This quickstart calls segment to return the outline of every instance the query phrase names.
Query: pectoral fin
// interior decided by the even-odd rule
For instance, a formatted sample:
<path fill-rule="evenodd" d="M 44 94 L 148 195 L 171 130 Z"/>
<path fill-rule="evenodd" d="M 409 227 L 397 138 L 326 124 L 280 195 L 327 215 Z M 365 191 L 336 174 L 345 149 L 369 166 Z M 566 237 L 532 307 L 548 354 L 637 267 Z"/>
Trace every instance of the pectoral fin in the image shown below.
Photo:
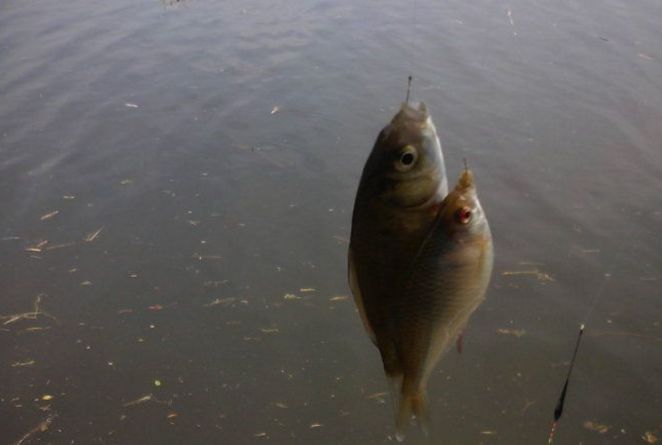
<path fill-rule="evenodd" d="M 354 297 L 355 301 L 357 307 L 365 329 L 373 343 L 377 346 L 377 339 L 373 329 L 367 317 L 356 273 L 355 264 L 353 260 L 353 256 L 351 246 L 348 253 L 348 272 L 350 289 Z"/>

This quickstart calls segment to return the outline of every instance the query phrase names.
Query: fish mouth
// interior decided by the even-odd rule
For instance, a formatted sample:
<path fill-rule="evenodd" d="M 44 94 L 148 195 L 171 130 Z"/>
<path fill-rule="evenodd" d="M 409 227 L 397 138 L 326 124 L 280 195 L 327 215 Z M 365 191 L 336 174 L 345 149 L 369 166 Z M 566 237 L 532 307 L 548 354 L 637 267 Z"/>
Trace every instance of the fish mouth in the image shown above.
<path fill-rule="evenodd" d="M 420 125 L 426 124 L 426 123 L 430 117 L 427 107 L 423 102 L 403 102 L 399 111 L 392 120 L 392 124 L 396 125 L 400 125 L 406 122 L 414 122 Z"/>
<path fill-rule="evenodd" d="M 421 102 L 403 102 L 401 106 L 401 109 L 409 109 L 426 114 L 426 116 L 428 115 L 428 111 L 426 106 L 424 102 L 420 101 Z"/>
<path fill-rule="evenodd" d="M 449 195 L 449 201 L 453 202 L 455 206 L 459 203 L 472 203 L 471 206 L 476 200 L 476 191 L 473 173 L 466 168 L 462 173 L 453 191 Z"/>
<path fill-rule="evenodd" d="M 463 192 L 475 187 L 474 182 L 474 177 L 472 172 L 467 167 L 465 169 L 460 177 L 456 186 L 456 190 L 459 192 Z"/>

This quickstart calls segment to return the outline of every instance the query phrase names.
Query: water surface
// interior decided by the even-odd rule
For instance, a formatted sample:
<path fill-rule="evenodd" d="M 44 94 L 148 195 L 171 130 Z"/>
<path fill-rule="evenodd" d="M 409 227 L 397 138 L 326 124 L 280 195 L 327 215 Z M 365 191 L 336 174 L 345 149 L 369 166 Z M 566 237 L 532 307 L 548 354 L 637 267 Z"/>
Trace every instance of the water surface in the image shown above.
<path fill-rule="evenodd" d="M 431 380 L 430 395 L 435 437 L 447 444 L 531 444 L 544 443 L 580 321 L 588 322 L 557 443 L 641 443 L 645 434 L 662 437 L 662 381 L 660 271 L 662 263 L 662 7 L 657 1 L 573 1 L 447 2 L 254 1 L 114 2 L 9 0 L 0 5 L 0 286 L 0 442 L 13 443 L 30 434 L 24 443 L 83 444 L 274 443 L 391 444 L 394 421 L 378 354 L 364 333 L 346 286 L 345 260 L 353 200 L 361 169 L 379 129 L 390 119 L 403 98 L 407 74 L 415 75 L 414 98 L 426 102 L 439 129 L 452 182 L 466 157 L 476 175 L 480 196 L 493 230 L 497 255 L 494 276 L 486 301 L 471 320 L 462 355 L 448 353 Z M 29 433 L 48 418 L 48 430 Z M 29 315 L 37 298 L 41 313 Z"/>

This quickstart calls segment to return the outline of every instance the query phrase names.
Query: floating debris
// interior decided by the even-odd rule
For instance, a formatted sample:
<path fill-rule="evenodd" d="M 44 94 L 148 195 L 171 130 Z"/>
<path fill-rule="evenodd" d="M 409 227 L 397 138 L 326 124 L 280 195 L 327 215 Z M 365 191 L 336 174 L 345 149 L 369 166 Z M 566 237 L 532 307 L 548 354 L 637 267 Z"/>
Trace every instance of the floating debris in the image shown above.
<path fill-rule="evenodd" d="M 45 249 L 46 251 L 50 251 L 62 248 L 69 247 L 75 245 L 75 243 L 73 242 L 67 242 L 69 243 L 65 243 L 47 246 Z"/>
<path fill-rule="evenodd" d="M 51 327 L 49 326 L 32 326 L 34 327 L 29 327 L 18 331 L 18 334 L 30 333 L 35 332 L 47 330 L 51 329 Z"/>
<path fill-rule="evenodd" d="M 523 337 L 526 333 L 526 331 L 522 329 L 520 330 L 514 329 L 500 328 L 496 330 L 497 333 L 505 335 L 512 335 L 518 338 Z"/>
<path fill-rule="evenodd" d="M 651 431 L 647 431 L 641 436 L 645 443 L 653 444 L 657 443 L 660 439 Z"/>
<path fill-rule="evenodd" d="M 276 113 L 280 110 L 278 106 L 274 106 L 273 109 L 272 109 L 270 114 L 272 114 L 272 115 Z"/>
<path fill-rule="evenodd" d="M 128 185 L 133 184 L 133 180 L 129 178 L 126 178 L 120 181 L 120 185 Z"/>
<path fill-rule="evenodd" d="M 311 422 L 310 427 L 311 429 L 318 428 L 323 426 L 323 424 L 316 422 L 312 423 Z"/>
<path fill-rule="evenodd" d="M 382 404 L 385 403 L 385 400 L 389 393 L 385 392 L 376 392 L 365 397 L 368 399 L 375 400 Z"/>
<path fill-rule="evenodd" d="M 603 434 L 609 431 L 610 427 L 607 425 L 596 422 L 590 421 L 586 421 L 583 423 L 583 427 L 588 430 Z"/>
<path fill-rule="evenodd" d="M 210 307 L 218 305 L 222 305 L 226 306 L 229 305 L 235 301 L 235 298 L 231 297 L 226 297 L 228 298 L 217 298 L 211 302 L 202 306 L 206 307 Z"/>
<path fill-rule="evenodd" d="M 16 362 L 11 365 L 11 367 L 20 367 L 31 366 L 35 364 L 36 363 L 35 360 L 26 360 L 28 361 L 20 362 Z"/>
<path fill-rule="evenodd" d="M 38 433 L 47 431 L 53 421 L 57 416 L 58 414 L 52 413 L 44 420 L 14 443 L 13 445 L 20 445 L 24 443 L 28 439 L 34 435 Z"/>
<path fill-rule="evenodd" d="M 101 232 L 102 232 L 104 228 L 103 226 L 101 227 L 95 231 L 88 234 L 83 238 L 83 241 L 88 242 L 92 242 L 96 239 L 97 239 Z"/>
<path fill-rule="evenodd" d="M 154 383 L 155 386 L 159 387 L 163 384 L 162 383 L 160 380 L 156 379 L 155 379 L 153 383 Z"/>
<path fill-rule="evenodd" d="M 47 240 L 41 240 L 36 244 L 28 247 L 24 250 L 31 252 L 41 252 L 43 247 L 50 242 Z"/>
<path fill-rule="evenodd" d="M 168 420 L 172 420 L 178 417 L 178 413 L 174 412 L 169 412 L 166 417 Z"/>
<path fill-rule="evenodd" d="M 50 318 L 56 321 L 58 320 L 48 313 L 44 311 L 42 311 L 40 307 L 42 298 L 46 294 L 39 294 L 36 298 L 33 304 L 34 310 L 30 312 L 8 315 L 4 316 L 0 314 L 0 320 L 4 320 L 3 325 L 7 325 L 24 319 L 32 320 L 36 320 L 40 315 Z"/>
<path fill-rule="evenodd" d="M 49 213 L 45 214 L 40 217 L 41 222 L 42 221 L 50 219 L 58 214 L 59 214 L 59 210 L 56 210 Z"/>
<path fill-rule="evenodd" d="M 49 394 L 46 394 L 41 397 L 41 400 L 45 401 L 49 401 L 53 399 L 55 397 Z"/>
<path fill-rule="evenodd" d="M 484 430 L 486 431 L 481 431 L 480 434 L 485 435 L 496 435 L 497 433 L 496 431 L 488 430 Z"/>
<path fill-rule="evenodd" d="M 314 288 L 300 288 L 299 291 L 305 293 L 311 292 L 315 292 L 317 290 Z"/>
<path fill-rule="evenodd" d="M 286 293 L 283 297 L 283 299 L 288 300 L 299 300 L 302 298 L 294 294 L 290 293 Z"/>
<path fill-rule="evenodd" d="M 544 282 L 551 282 L 555 281 L 553 277 L 547 273 L 541 271 L 537 269 L 529 269 L 531 270 L 511 271 L 506 271 L 502 272 L 503 277 L 504 276 L 527 275 L 534 275 L 539 281 Z"/>
<path fill-rule="evenodd" d="M 288 407 L 288 405 L 282 402 L 275 402 L 274 405 L 282 409 L 287 409 Z"/>
<path fill-rule="evenodd" d="M 260 433 L 256 433 L 255 432 L 254 437 L 268 437 L 266 432 L 258 432 Z"/>
<path fill-rule="evenodd" d="M 148 310 L 153 311 L 161 311 L 163 308 L 163 306 L 159 304 L 155 304 L 147 307 Z"/>
<path fill-rule="evenodd" d="M 76 197 L 73 195 L 63 195 L 62 198 L 66 200 L 74 200 Z"/>
<path fill-rule="evenodd" d="M 214 254 L 208 255 L 204 255 L 196 253 L 194 253 L 191 257 L 200 261 L 205 260 L 222 260 L 223 258 L 222 256 L 217 254 L 215 256 Z"/>
<path fill-rule="evenodd" d="M 522 409 L 520 410 L 520 414 L 524 414 L 528 409 L 536 403 L 535 401 L 529 401 L 527 400 L 524 405 Z"/>
<path fill-rule="evenodd" d="M 158 399 L 151 393 L 131 401 L 124 404 L 123 406 L 126 407 L 133 406 L 151 401 L 156 402 L 154 403 L 164 404 L 170 406 L 172 405 L 172 400 L 164 401 Z"/>
<path fill-rule="evenodd" d="M 136 104 L 132 103 L 124 103 L 125 107 L 130 108 L 138 108 L 140 107 Z"/>
<path fill-rule="evenodd" d="M 349 297 L 347 296 L 335 296 L 330 298 L 329 297 L 329 301 L 335 302 L 338 301 L 344 301 L 349 299 Z"/>
<path fill-rule="evenodd" d="M 82 282 L 81 281 L 80 286 L 91 286 L 93 283 L 91 281 L 87 280 Z"/>
<path fill-rule="evenodd" d="M 117 312 L 118 315 L 122 315 L 126 314 L 133 313 L 133 309 L 127 308 L 122 308 L 124 309 L 119 309 Z"/>
<path fill-rule="evenodd" d="M 278 333 L 279 331 L 279 329 L 274 327 L 275 328 L 261 328 L 260 331 L 264 333 Z"/>

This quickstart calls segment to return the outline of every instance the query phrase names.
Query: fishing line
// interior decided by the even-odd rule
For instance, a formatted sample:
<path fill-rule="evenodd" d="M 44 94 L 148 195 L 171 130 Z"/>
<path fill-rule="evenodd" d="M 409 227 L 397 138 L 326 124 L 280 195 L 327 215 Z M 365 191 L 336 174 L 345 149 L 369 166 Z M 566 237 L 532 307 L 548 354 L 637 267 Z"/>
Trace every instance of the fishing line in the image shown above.
<path fill-rule="evenodd" d="M 408 77 L 408 84 L 405 103 L 409 104 L 411 86 L 413 77 L 410 74 Z"/>

